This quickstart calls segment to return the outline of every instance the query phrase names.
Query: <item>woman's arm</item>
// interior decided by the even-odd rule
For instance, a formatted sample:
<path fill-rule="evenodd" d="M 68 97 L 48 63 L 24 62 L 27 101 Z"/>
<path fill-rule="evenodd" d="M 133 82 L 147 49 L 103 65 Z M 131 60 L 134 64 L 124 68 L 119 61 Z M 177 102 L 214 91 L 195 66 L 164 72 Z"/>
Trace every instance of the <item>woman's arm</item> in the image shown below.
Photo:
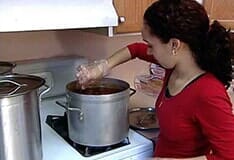
<path fill-rule="evenodd" d="M 78 82 L 81 86 L 83 88 L 97 79 L 99 79 L 106 75 L 112 68 L 129 60 L 137 57 L 144 60 L 149 61 L 154 61 L 154 59 L 151 55 L 147 55 L 147 45 L 143 43 L 133 43 L 115 52 L 113 55 L 106 59 L 95 61 L 91 63 L 85 64 L 78 67 L 76 75 Z"/>
<path fill-rule="evenodd" d="M 133 43 L 121 49 L 116 52 L 110 57 L 107 59 L 109 64 L 109 67 L 112 68 L 131 59 L 136 58 L 136 57 L 142 60 L 154 63 L 157 63 L 156 59 L 151 55 L 147 54 L 147 50 L 148 48 L 147 44 L 143 43 Z"/>
<path fill-rule="evenodd" d="M 125 47 L 121 49 L 116 52 L 111 56 L 108 59 L 107 57 L 108 66 L 108 70 L 112 69 L 114 67 L 127 61 L 131 59 L 132 57 L 130 52 L 128 48 L 129 47 Z"/>
<path fill-rule="evenodd" d="M 83 64 L 78 67 L 76 75 L 78 83 L 80 84 L 81 88 L 85 89 L 89 84 L 94 82 L 98 79 L 102 78 L 104 76 L 114 67 L 131 59 L 132 57 L 130 52 L 127 47 L 124 47 L 116 52 L 111 56 L 109 58 L 95 61 L 87 64 Z"/>

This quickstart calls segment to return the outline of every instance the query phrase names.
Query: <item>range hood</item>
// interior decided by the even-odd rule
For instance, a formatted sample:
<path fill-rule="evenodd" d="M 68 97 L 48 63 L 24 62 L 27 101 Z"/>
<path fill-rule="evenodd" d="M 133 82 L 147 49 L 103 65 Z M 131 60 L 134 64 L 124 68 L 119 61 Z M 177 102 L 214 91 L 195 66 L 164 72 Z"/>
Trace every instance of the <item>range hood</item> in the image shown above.
<path fill-rule="evenodd" d="M 7 32 L 28 31 L 45 30 L 68 29 L 86 28 L 107 27 L 118 26 L 118 17 L 115 8 L 114 8 L 112 0 L 0 0 L 0 32 Z"/>

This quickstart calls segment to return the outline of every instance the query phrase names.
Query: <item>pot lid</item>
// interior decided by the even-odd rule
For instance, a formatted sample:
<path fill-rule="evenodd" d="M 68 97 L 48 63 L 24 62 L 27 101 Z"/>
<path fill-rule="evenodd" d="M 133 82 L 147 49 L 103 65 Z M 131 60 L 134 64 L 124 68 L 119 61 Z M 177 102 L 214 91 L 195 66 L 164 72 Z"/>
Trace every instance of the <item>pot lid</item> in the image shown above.
<path fill-rule="evenodd" d="M 130 127 L 134 129 L 142 130 L 157 129 L 159 128 L 159 126 L 157 118 L 155 114 L 155 109 L 151 107 L 146 108 L 142 107 L 134 107 L 136 108 L 131 108 L 129 111 L 129 119 Z"/>
<path fill-rule="evenodd" d="M 8 62 L 6 62 L 0 61 L 0 75 L 7 74 L 5 73 L 11 72 L 11 71 L 15 66 L 15 64 Z"/>
<path fill-rule="evenodd" d="M 24 94 L 38 88 L 44 84 L 45 82 L 45 80 L 39 77 L 30 75 L 16 74 L 12 74 L 10 75 L 0 76 L 0 97 L 4 97 L 15 96 L 19 95 Z"/>

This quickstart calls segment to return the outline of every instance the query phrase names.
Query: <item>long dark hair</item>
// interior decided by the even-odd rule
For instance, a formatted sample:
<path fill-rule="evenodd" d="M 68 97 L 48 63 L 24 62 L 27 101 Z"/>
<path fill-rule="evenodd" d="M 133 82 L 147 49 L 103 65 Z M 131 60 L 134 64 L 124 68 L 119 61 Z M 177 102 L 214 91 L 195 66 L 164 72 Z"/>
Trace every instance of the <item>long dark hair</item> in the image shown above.
<path fill-rule="evenodd" d="M 187 44 L 190 48 L 197 63 L 200 67 L 202 69 L 213 74 L 228 88 L 232 79 L 231 74 L 232 74 L 231 57 L 232 53 L 231 46 L 230 32 L 223 27 L 218 21 L 215 21 L 210 25 L 209 19 L 205 10 L 204 7 L 194 0 L 160 0 L 155 2 L 145 11 L 144 18 L 145 23 L 151 28 L 151 33 L 157 36 L 162 42 L 166 43 L 172 38 L 176 38 L 182 41 Z"/>

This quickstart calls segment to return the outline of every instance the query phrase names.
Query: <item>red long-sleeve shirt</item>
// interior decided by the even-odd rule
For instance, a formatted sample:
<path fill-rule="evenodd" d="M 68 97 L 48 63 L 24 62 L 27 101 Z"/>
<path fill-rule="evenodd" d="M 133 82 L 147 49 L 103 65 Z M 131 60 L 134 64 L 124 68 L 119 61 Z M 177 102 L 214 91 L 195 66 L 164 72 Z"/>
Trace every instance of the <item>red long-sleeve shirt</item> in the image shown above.
<path fill-rule="evenodd" d="M 232 112 L 232 105 L 228 95 L 224 86 L 216 77 L 209 73 L 205 73 L 187 86 L 177 95 L 169 97 L 166 96 L 166 83 L 165 83 L 155 105 L 156 111 L 156 115 L 159 121 L 160 128 L 160 132 L 156 146 L 155 152 L 155 156 L 160 157 L 187 158 L 205 155 L 208 160 L 234 160 L 234 116 Z M 132 58 L 138 57 L 139 58 L 151 62 L 157 62 L 152 56 L 147 55 L 147 45 L 140 43 L 135 43 L 128 46 L 128 48 L 131 54 Z M 167 81 L 170 75 L 171 70 L 166 70 L 166 75 L 163 82 L 168 82 Z"/>

